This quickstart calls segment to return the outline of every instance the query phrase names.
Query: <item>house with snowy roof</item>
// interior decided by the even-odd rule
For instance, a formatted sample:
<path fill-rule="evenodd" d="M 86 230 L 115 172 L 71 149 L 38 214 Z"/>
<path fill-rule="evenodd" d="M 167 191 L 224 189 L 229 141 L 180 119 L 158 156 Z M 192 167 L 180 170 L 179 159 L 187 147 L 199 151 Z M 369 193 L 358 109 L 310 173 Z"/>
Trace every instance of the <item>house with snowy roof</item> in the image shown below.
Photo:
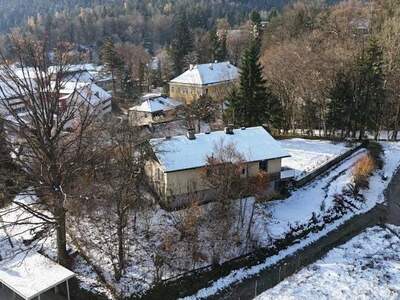
<path fill-rule="evenodd" d="M 241 175 L 244 179 L 254 177 L 262 173 L 267 173 L 268 181 L 264 189 L 270 193 L 276 190 L 281 179 L 282 159 L 291 155 L 262 127 L 234 129 L 228 126 L 225 130 L 212 132 L 195 134 L 194 131 L 189 131 L 187 135 L 153 139 L 149 140 L 153 151 L 153 158 L 146 164 L 146 173 L 150 182 L 166 206 L 176 208 L 188 204 L 191 194 L 196 193 L 198 201 L 203 202 L 213 201 L 213 192 L 204 181 L 205 169 L 208 163 L 208 158 L 213 156 L 216 147 L 222 143 L 226 145 L 233 145 L 238 153 L 243 156 L 244 162 L 242 166 Z"/>
<path fill-rule="evenodd" d="M 129 121 L 132 125 L 137 126 L 150 126 L 154 124 L 169 122 L 175 120 L 180 107 L 182 107 L 182 103 L 160 94 L 148 94 L 143 96 L 143 100 L 142 104 L 135 106 L 130 108 L 128 113 Z"/>
<path fill-rule="evenodd" d="M 87 107 L 98 117 L 103 117 L 111 113 L 112 109 L 112 95 L 94 83 L 88 82 L 75 82 L 71 81 L 64 84 L 60 90 L 60 107 L 67 107 L 68 103 L 71 103 L 71 101 L 80 105 L 82 104 Z"/>
<path fill-rule="evenodd" d="M 216 101 L 223 101 L 231 89 L 239 80 L 239 69 L 229 62 L 215 62 L 215 63 L 192 65 L 190 65 L 189 69 L 169 82 L 169 89 L 170 97 L 184 102 L 189 104 L 201 97 L 203 95 L 208 95 Z"/>

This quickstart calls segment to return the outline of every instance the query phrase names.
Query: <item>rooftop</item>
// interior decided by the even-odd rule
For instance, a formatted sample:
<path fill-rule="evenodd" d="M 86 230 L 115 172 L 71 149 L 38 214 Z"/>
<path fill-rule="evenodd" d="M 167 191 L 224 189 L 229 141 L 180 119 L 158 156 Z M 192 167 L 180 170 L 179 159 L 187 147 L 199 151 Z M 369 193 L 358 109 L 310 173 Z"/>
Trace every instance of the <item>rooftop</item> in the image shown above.
<path fill-rule="evenodd" d="M 182 105 L 181 103 L 168 97 L 165 97 L 158 94 L 150 94 L 143 96 L 144 102 L 140 105 L 135 106 L 129 109 L 133 110 L 145 112 L 152 112 L 150 113 L 161 111 L 165 111 L 170 110 Z"/>
<path fill-rule="evenodd" d="M 288 152 L 282 148 L 278 142 L 262 127 L 253 127 L 244 129 L 234 129 L 232 134 L 226 134 L 225 131 L 217 131 L 209 133 L 205 133 L 195 134 L 196 139 L 190 140 L 184 135 L 167 138 L 152 139 L 150 142 L 157 158 L 165 172 L 171 172 L 175 171 L 202 167 L 206 165 L 207 157 L 211 156 L 216 146 L 222 143 L 225 145 L 231 144 L 235 145 L 236 149 L 248 162 L 266 160 L 291 156 Z"/>
<path fill-rule="evenodd" d="M 94 83 L 82 82 L 75 82 L 72 81 L 65 83 L 63 87 L 59 92 L 64 95 L 61 99 L 65 99 L 70 97 L 75 91 L 79 92 L 86 101 L 95 106 L 102 102 L 112 98 L 111 94 L 106 91 Z"/>
<path fill-rule="evenodd" d="M 0 262 L 0 282 L 25 299 L 32 299 L 52 288 L 75 276 L 75 274 L 69 270 L 56 263 L 44 256 L 36 252 L 32 252 L 27 254 L 24 253 L 20 254 L 11 259 Z"/>
<path fill-rule="evenodd" d="M 206 64 L 192 65 L 187 71 L 175 78 L 171 80 L 171 83 L 182 83 L 187 84 L 206 85 L 221 82 L 229 81 L 234 80 L 239 78 L 239 72 L 238 68 L 228 62 L 221 62 L 219 63 L 212 63 Z"/>

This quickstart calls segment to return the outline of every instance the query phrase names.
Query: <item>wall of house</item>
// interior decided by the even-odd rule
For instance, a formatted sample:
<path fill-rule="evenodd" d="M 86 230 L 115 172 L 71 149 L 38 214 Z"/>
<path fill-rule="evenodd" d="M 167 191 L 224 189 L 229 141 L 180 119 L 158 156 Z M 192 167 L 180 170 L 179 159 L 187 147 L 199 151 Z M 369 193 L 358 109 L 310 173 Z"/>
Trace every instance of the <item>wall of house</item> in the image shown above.
<path fill-rule="evenodd" d="M 163 116 L 161 116 L 153 117 L 152 113 L 133 110 L 129 110 L 128 115 L 129 121 L 131 125 L 136 126 L 143 126 L 153 124 L 168 122 L 172 121 L 176 119 L 176 110 L 174 109 L 170 109 L 172 110 L 165 111 Z"/>
<path fill-rule="evenodd" d="M 195 191 L 202 191 L 208 189 L 207 185 L 203 180 L 204 168 L 199 168 L 197 169 L 183 170 L 181 171 L 166 173 L 166 177 L 167 187 L 166 186 L 167 195 L 175 195 L 184 194 Z M 258 175 L 260 171 L 259 166 L 259 162 L 250 162 L 252 163 L 247 163 L 245 167 L 246 169 L 244 176 L 253 177 Z M 281 159 L 274 159 L 268 161 L 268 173 L 273 174 L 280 173 L 281 169 Z"/>
<path fill-rule="evenodd" d="M 162 171 L 160 164 L 155 160 L 151 159 L 152 160 L 147 161 L 145 165 L 145 173 L 148 179 L 150 184 L 152 185 L 154 189 L 160 196 L 160 197 L 164 197 L 166 194 L 166 186 L 167 178 L 166 174 Z"/>
<path fill-rule="evenodd" d="M 141 126 L 150 124 L 152 121 L 151 113 L 144 112 L 140 111 L 133 110 L 129 110 L 128 115 L 129 121 L 131 125 L 136 126 Z"/>
<path fill-rule="evenodd" d="M 182 170 L 183 171 L 170 172 L 166 174 L 167 178 L 167 185 L 166 190 L 168 196 L 175 195 L 186 194 L 191 192 L 200 191 L 208 189 L 207 185 L 203 181 L 204 172 L 204 168 L 196 168 L 198 169 Z"/>
<path fill-rule="evenodd" d="M 268 161 L 268 172 L 269 174 L 273 174 L 280 173 L 282 168 L 281 165 L 282 159 L 273 159 Z"/>
<path fill-rule="evenodd" d="M 205 86 L 183 84 L 171 83 L 169 85 L 170 97 L 173 99 L 179 100 L 189 104 L 196 100 L 203 95 L 208 95 L 216 101 L 223 101 L 228 95 L 230 91 L 236 82 L 237 81 L 230 81 L 209 85 L 203 85 Z"/>
<path fill-rule="evenodd" d="M 153 186 L 155 190 L 165 202 L 166 205 L 172 208 L 178 208 L 189 203 L 191 200 L 188 196 L 189 193 L 197 193 L 200 203 L 209 201 L 213 199 L 213 192 L 204 180 L 204 168 L 199 168 L 166 173 L 163 172 L 159 163 L 155 160 L 151 160 L 146 163 L 145 170 L 150 182 Z M 281 159 L 268 160 L 268 173 L 272 175 L 271 182 L 266 188 L 266 193 L 270 193 L 274 192 L 276 179 L 277 180 L 281 170 Z M 247 163 L 244 167 L 247 171 L 241 176 L 246 177 L 253 177 L 258 175 L 260 171 L 259 166 L 259 162 Z"/>

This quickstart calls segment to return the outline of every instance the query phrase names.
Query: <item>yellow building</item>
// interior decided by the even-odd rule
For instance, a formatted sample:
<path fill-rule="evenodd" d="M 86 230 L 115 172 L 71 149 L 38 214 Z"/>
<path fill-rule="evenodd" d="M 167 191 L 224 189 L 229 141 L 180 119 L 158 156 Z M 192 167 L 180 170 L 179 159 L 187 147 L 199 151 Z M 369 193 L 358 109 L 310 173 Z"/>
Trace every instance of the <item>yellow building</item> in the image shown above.
<path fill-rule="evenodd" d="M 155 157 L 147 163 L 146 173 L 155 190 L 167 206 L 174 208 L 179 207 L 188 203 L 190 194 L 196 193 L 199 197 L 198 201 L 203 202 L 212 201 L 212 192 L 204 181 L 204 174 L 207 163 L 207 158 L 213 154 L 218 145 L 233 145 L 238 153 L 244 158 L 242 176 L 246 178 L 255 177 L 262 171 L 267 173 L 270 180 L 265 189 L 275 190 L 276 183 L 280 180 L 282 158 L 290 156 L 288 152 L 282 148 L 278 142 L 262 127 L 251 127 L 253 128 L 229 129 L 207 133 L 194 134 L 194 132 L 186 135 L 156 139 L 150 141 Z"/>
<path fill-rule="evenodd" d="M 188 105 L 203 95 L 208 95 L 216 101 L 223 101 L 233 86 L 238 82 L 239 76 L 238 68 L 228 62 L 222 62 L 220 63 L 216 63 L 193 65 L 187 71 L 170 81 L 169 86 L 170 97 L 184 102 Z"/>

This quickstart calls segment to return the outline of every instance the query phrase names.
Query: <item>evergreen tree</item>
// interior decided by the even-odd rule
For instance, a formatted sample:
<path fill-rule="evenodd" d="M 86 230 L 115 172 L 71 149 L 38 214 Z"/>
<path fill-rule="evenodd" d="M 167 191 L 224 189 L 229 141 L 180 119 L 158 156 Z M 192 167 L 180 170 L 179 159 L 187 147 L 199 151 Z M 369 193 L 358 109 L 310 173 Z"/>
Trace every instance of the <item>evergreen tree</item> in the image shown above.
<path fill-rule="evenodd" d="M 343 138 L 346 130 L 346 137 L 352 129 L 352 121 L 354 92 L 354 88 L 353 81 L 349 72 L 339 71 L 336 76 L 335 82 L 329 93 L 330 102 L 328 106 L 328 115 L 327 119 L 328 125 L 332 130 L 341 129 L 341 135 Z"/>
<path fill-rule="evenodd" d="M 169 55 L 172 62 L 173 72 L 175 76 L 176 76 L 182 73 L 185 65 L 185 61 L 184 59 L 193 49 L 193 40 L 188 24 L 185 12 L 180 12 L 176 17 L 177 20 L 175 26 L 175 34 L 173 39 L 168 50 Z"/>
<path fill-rule="evenodd" d="M 225 31 L 223 31 L 217 32 L 214 28 L 210 33 L 210 38 L 212 45 L 212 61 L 216 61 L 221 62 L 226 60 L 227 54 L 227 35 Z"/>
<path fill-rule="evenodd" d="M 253 28 L 253 32 L 254 38 L 259 38 L 261 33 L 262 26 L 261 25 L 261 18 L 260 14 L 256 11 L 252 11 L 250 15 L 250 20 L 252 24 Z"/>
<path fill-rule="evenodd" d="M 101 60 L 107 72 L 111 73 L 112 80 L 112 84 L 113 94 L 114 98 L 117 94 L 117 82 L 119 79 L 122 83 L 122 76 L 124 64 L 123 61 L 116 51 L 114 43 L 111 38 L 107 38 L 105 41 L 101 50 Z"/>
<path fill-rule="evenodd" d="M 382 49 L 375 38 L 371 38 L 369 42 L 366 50 L 362 52 L 356 63 L 356 69 L 358 78 L 356 91 L 357 109 L 357 117 L 360 133 L 359 138 L 362 139 L 367 128 L 372 128 L 375 132 L 375 138 L 377 138 L 383 122 L 383 117 L 384 107 L 386 103 L 386 94 L 385 90 L 383 64 L 384 66 Z"/>
<path fill-rule="evenodd" d="M 253 40 L 245 51 L 242 58 L 240 76 L 240 83 L 238 89 L 233 91 L 228 102 L 228 110 L 227 114 L 230 115 L 234 124 L 241 126 L 257 126 L 266 123 L 272 126 L 272 122 L 277 120 L 280 118 L 272 117 L 274 113 L 278 112 L 280 106 L 276 99 L 266 87 L 266 82 L 263 77 L 262 72 L 262 67 L 259 61 L 260 53 L 259 44 L 257 40 Z"/>

